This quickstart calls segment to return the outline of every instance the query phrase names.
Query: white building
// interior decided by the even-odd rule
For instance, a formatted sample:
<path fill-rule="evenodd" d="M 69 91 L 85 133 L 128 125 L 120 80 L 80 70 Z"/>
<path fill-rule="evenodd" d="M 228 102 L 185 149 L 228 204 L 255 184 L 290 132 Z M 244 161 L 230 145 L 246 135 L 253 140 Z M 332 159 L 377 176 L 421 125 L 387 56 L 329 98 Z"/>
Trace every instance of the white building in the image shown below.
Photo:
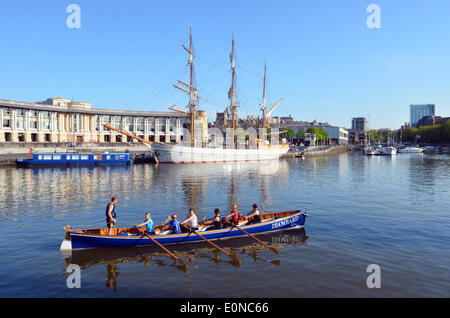
<path fill-rule="evenodd" d="M 108 124 L 115 128 L 129 132 L 137 136 L 150 141 L 173 142 L 178 142 L 182 140 L 183 132 L 183 125 L 189 122 L 189 118 L 187 114 L 176 112 L 153 112 L 147 111 L 113 110 L 92 108 L 90 103 L 76 102 L 60 97 L 54 97 L 42 102 L 34 103 L 20 102 L 0 99 L 0 143 L 6 143 L 10 142 L 17 143 L 40 143 L 93 142 L 97 143 L 108 142 L 136 142 L 128 137 L 123 136 L 119 133 L 107 130 L 102 124 Z"/>

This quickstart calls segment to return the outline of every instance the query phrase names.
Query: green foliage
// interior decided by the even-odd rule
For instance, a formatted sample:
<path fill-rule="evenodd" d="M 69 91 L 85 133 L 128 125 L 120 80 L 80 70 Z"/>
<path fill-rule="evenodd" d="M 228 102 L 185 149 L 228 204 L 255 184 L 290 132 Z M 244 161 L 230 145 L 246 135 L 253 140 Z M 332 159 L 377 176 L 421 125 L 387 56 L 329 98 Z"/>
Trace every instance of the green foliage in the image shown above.
<path fill-rule="evenodd" d="M 280 131 L 282 131 L 286 130 L 287 131 L 280 134 L 280 137 L 285 138 L 291 138 L 295 136 L 294 130 L 291 128 L 281 128 Z"/>
<path fill-rule="evenodd" d="M 323 144 L 323 140 L 324 141 L 329 139 L 329 135 L 324 129 L 317 127 L 312 127 L 307 130 L 307 133 L 315 134 L 316 138 L 316 139 L 318 142 Z"/>
<path fill-rule="evenodd" d="M 304 139 L 305 137 L 305 133 L 304 129 L 299 129 L 296 135 L 296 138 L 299 139 Z"/>
<path fill-rule="evenodd" d="M 392 134 L 392 132 L 391 130 L 383 129 L 379 129 L 377 130 L 370 130 L 370 133 L 369 132 L 368 135 L 370 134 L 370 141 L 371 144 L 375 144 L 379 142 L 383 143 L 387 143 L 389 139 L 389 138 Z"/>
<path fill-rule="evenodd" d="M 450 120 L 448 120 L 443 123 L 437 125 L 423 126 L 419 128 L 409 127 L 402 131 L 402 137 L 403 141 L 413 142 L 417 140 L 420 142 L 441 143 L 446 142 L 450 142 Z"/>

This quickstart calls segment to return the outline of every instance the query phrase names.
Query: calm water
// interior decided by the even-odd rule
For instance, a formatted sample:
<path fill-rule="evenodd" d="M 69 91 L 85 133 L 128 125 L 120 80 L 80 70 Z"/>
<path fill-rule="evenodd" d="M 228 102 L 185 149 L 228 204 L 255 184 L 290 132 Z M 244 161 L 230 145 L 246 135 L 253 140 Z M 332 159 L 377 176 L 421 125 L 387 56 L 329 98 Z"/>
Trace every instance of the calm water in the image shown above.
<path fill-rule="evenodd" d="M 187 165 L 137 165 L 130 167 L 97 167 L 28 169 L 0 168 L 0 297 L 314 297 L 318 296 L 333 297 L 450 297 L 450 156 L 411 154 L 400 154 L 395 157 L 366 157 L 353 152 L 340 156 L 285 160 L 279 162 Z M 307 208 L 309 213 L 305 229 L 261 237 L 281 252 L 280 256 L 247 240 L 229 241 L 220 244 L 241 259 L 240 267 L 232 263 L 228 257 L 203 244 L 187 247 L 170 247 L 189 264 L 187 273 L 175 265 L 173 260 L 154 248 L 104 249 L 75 253 L 66 260 L 58 249 L 64 236 L 63 226 L 69 224 L 73 227 L 104 227 L 104 209 L 111 196 L 118 196 L 118 226 L 128 226 L 142 222 L 146 211 L 150 211 L 156 224 L 160 224 L 169 214 L 176 213 L 183 219 L 190 206 L 195 207 L 201 217 L 205 214 L 212 217 L 215 206 L 226 212 L 236 202 L 241 212 L 250 212 L 252 203 L 258 203 L 261 211 L 271 212 Z M 66 266 L 69 262 L 81 266 L 81 289 L 69 289 L 66 285 Z M 368 264 L 378 264 L 381 269 L 381 289 L 369 289 L 366 284 Z"/>

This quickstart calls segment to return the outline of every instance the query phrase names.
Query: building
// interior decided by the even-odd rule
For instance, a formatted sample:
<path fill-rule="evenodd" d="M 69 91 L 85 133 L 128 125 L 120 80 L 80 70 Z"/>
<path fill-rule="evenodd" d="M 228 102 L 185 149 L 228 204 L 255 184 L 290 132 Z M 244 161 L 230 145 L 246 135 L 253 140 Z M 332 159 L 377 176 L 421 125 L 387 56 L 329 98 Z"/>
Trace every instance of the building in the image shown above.
<path fill-rule="evenodd" d="M 368 127 L 368 123 L 367 118 L 363 117 L 354 117 L 353 119 L 352 117 L 352 122 L 351 129 L 348 130 L 349 134 L 349 142 L 350 144 L 359 145 L 367 145 L 368 138 L 368 134 L 367 133 L 369 129 Z"/>
<path fill-rule="evenodd" d="M 432 116 L 425 116 L 418 121 L 416 125 L 417 128 L 424 126 L 435 125 L 440 124 L 450 119 L 450 117 Z"/>
<path fill-rule="evenodd" d="M 416 127 L 419 120 L 426 116 L 435 116 L 435 105 L 433 104 L 422 104 L 418 105 L 410 105 L 410 122 L 411 126 Z"/>
<path fill-rule="evenodd" d="M 310 128 L 316 127 L 321 128 L 327 132 L 329 136 L 329 141 L 328 139 L 327 144 L 336 145 L 348 145 L 348 137 L 349 135 L 347 129 L 341 127 L 333 126 L 327 123 L 322 123 L 315 121 L 311 122 L 299 121 L 290 120 L 293 118 L 289 116 L 290 117 L 280 117 L 284 120 L 280 123 L 270 125 L 271 128 L 279 128 L 280 130 L 289 128 L 293 130 L 295 135 L 298 135 L 299 131 L 301 130 L 306 133 L 306 131 Z"/>
<path fill-rule="evenodd" d="M 54 97 L 42 102 L 30 103 L 6 100 L 0 99 L 0 120 L 2 124 L 0 128 L 0 143 L 10 142 L 19 143 L 43 143 L 92 142 L 96 143 L 111 142 L 137 142 L 129 137 L 108 130 L 101 124 L 108 124 L 118 129 L 127 131 L 137 136 L 150 141 L 171 142 L 180 142 L 183 138 L 183 128 L 187 127 L 190 123 L 188 114 L 177 112 L 165 112 L 118 110 L 112 110 L 96 108 L 92 108 L 90 103 L 76 102 L 60 97 Z M 204 121 L 205 113 L 198 119 Z"/>

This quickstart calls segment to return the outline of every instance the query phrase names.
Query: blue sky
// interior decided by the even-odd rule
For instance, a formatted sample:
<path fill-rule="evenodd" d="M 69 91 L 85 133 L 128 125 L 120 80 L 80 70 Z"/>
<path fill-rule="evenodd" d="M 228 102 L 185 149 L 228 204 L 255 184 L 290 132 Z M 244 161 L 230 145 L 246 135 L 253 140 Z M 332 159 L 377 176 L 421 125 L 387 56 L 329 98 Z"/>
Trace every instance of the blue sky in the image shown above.
<path fill-rule="evenodd" d="M 282 116 L 292 115 L 297 120 L 316 120 L 346 127 L 351 126 L 351 117 L 368 116 L 372 128 L 397 128 L 409 119 L 409 104 L 435 103 L 437 115 L 450 116 L 450 1 L 391 0 L 387 1 L 280 0 L 276 1 L 254 0 L 131 1 L 75 0 L 42 1 L 0 0 L 0 98 L 33 102 L 57 95 L 80 101 L 87 101 L 99 108 L 142 110 L 164 110 L 173 105 L 183 110 L 188 100 L 186 95 L 171 86 L 179 80 L 188 81 L 187 55 L 180 45 L 187 44 L 189 27 L 192 23 L 196 56 L 196 77 L 202 99 L 200 108 L 207 110 L 210 120 L 228 104 L 227 93 L 231 80 L 229 59 L 232 29 L 236 39 L 238 92 L 241 116 L 258 115 L 261 101 L 264 60 L 267 59 L 269 105 L 281 98 L 285 99 L 272 114 Z M 69 29 L 65 23 L 69 14 L 65 9 L 72 3 L 81 7 L 81 29 Z M 367 6 L 377 4 L 381 11 L 381 29 L 371 29 L 366 26 Z"/>

